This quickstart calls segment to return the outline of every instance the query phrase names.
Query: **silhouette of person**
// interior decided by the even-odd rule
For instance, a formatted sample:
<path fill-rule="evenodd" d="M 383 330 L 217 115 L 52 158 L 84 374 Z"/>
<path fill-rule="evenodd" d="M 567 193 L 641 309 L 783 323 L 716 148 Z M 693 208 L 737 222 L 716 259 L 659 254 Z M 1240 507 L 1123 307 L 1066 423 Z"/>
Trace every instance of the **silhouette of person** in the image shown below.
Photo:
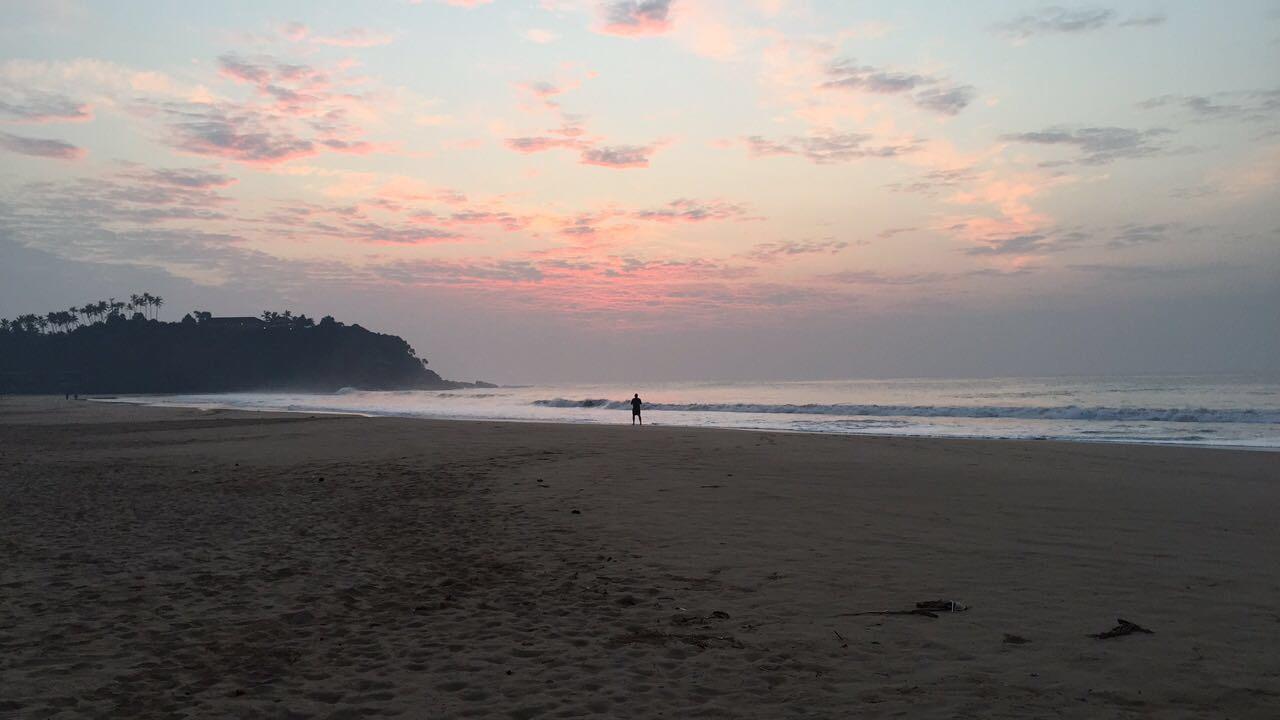
<path fill-rule="evenodd" d="M 643 421 L 641 415 L 642 400 L 639 397 L 637 392 L 630 402 L 632 409 L 632 424 L 634 425 L 638 422 L 643 426 Z"/>

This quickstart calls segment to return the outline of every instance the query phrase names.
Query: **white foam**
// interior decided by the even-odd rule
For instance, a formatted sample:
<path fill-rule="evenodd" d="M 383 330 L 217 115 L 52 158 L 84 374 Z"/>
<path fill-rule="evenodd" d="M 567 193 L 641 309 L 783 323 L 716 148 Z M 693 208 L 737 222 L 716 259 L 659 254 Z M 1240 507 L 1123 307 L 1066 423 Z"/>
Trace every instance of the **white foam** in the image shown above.
<path fill-rule="evenodd" d="M 645 424 L 656 424 L 827 433 L 949 437 L 1016 438 L 1280 448 L 1280 379 L 1268 377 L 1190 377 L 1068 378 L 702 383 L 649 383 L 635 386 L 577 385 L 506 387 L 494 389 L 462 388 L 452 390 L 366 391 L 350 388 L 332 394 L 250 393 L 153 397 L 146 402 L 176 405 L 454 419 L 605 424 L 630 424 L 630 404 L 628 399 L 637 390 L 645 401 Z"/>
<path fill-rule="evenodd" d="M 1280 423 L 1280 409 L 1145 408 L 1060 406 L 936 406 L 853 404 L 769 404 L 747 403 L 664 403 L 645 403 L 644 410 L 659 411 L 776 414 L 833 415 L 852 417 L 925 417 L 1119 421 L 1130 422 L 1223 423 L 1252 423 L 1271 424 Z M 562 408 L 589 408 L 607 410 L 630 410 L 630 400 L 614 401 L 596 398 L 580 399 L 555 398 L 532 401 L 536 406 Z"/>

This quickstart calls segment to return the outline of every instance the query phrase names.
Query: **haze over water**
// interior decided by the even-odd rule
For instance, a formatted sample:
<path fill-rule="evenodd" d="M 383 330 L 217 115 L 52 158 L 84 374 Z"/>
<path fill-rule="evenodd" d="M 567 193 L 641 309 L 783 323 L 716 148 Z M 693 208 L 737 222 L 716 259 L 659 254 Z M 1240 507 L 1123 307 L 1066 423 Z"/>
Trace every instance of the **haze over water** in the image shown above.
<path fill-rule="evenodd" d="M 841 381 L 705 383 L 666 383 L 626 386 L 615 384 L 562 384 L 474 390 L 369 392 L 349 388 L 334 394 L 256 393 L 172 396 L 150 399 L 157 404 L 268 410 L 320 411 L 431 418 L 613 424 L 630 422 L 628 399 L 637 391 L 646 402 L 645 421 L 650 424 L 828 433 L 952 437 L 1018 438 L 1280 448 L 1280 377 L 1240 375 L 1085 378 L 853 380 Z"/>

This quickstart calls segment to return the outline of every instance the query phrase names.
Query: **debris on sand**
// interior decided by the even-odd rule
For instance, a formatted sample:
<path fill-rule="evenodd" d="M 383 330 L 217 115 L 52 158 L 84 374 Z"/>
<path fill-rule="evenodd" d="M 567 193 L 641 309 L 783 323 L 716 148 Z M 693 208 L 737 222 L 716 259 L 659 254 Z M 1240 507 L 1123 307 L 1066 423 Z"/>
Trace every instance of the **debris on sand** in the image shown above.
<path fill-rule="evenodd" d="M 863 616 L 870 615 L 915 615 L 933 618 L 938 618 L 937 614 L 927 610 L 917 608 L 908 610 L 890 610 L 864 611 L 838 614 L 837 617 Z"/>
<path fill-rule="evenodd" d="M 1005 633 L 1003 639 L 1003 643 L 1008 644 L 1026 644 L 1031 641 L 1022 636 L 1014 634 Z"/>
<path fill-rule="evenodd" d="M 936 612 L 962 612 L 968 610 L 968 607 L 958 602 L 950 600 L 931 600 L 931 601 L 916 602 L 916 608 Z"/>
<path fill-rule="evenodd" d="M 939 612 L 959 612 L 968 611 L 968 607 L 956 601 L 944 600 L 932 600 L 928 601 L 917 602 L 915 608 L 904 610 L 889 610 L 865 611 L 839 614 L 837 617 L 872 615 L 912 615 L 937 618 Z"/>
<path fill-rule="evenodd" d="M 1089 636 L 1101 640 L 1124 636 L 1136 633 L 1150 634 L 1154 634 L 1152 631 L 1137 624 L 1123 619 L 1117 619 L 1118 624 L 1110 630 Z"/>
<path fill-rule="evenodd" d="M 671 619 L 672 624 L 683 626 L 703 622 L 718 620 L 725 620 L 730 619 L 730 615 L 723 611 L 716 610 L 705 616 L 697 615 L 685 615 L 681 614 L 673 615 Z"/>

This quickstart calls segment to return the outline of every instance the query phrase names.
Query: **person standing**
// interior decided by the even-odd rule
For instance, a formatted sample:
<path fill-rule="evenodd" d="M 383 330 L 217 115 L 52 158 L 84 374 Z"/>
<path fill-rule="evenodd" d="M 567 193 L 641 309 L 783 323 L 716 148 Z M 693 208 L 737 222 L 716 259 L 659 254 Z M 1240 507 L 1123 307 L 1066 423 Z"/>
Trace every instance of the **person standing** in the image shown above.
<path fill-rule="evenodd" d="M 630 402 L 632 407 L 632 424 L 634 425 L 638 422 L 643 425 L 641 414 L 642 401 L 639 397 L 637 392 Z"/>

